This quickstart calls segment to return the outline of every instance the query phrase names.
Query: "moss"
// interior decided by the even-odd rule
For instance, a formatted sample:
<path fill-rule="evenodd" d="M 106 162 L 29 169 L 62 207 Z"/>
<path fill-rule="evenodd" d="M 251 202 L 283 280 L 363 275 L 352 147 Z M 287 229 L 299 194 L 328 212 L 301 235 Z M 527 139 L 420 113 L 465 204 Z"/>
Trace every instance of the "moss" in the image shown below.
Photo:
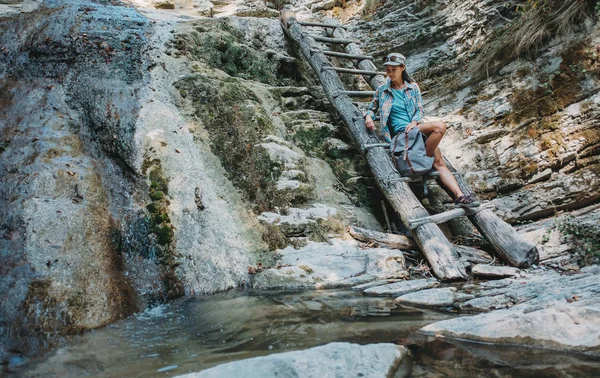
<path fill-rule="evenodd" d="M 158 2 L 155 6 L 156 9 L 164 9 L 171 10 L 175 9 L 175 5 L 171 2 L 167 1 L 162 1 L 164 2 Z"/>
<path fill-rule="evenodd" d="M 166 224 L 162 224 L 155 229 L 155 232 L 157 236 L 157 243 L 164 246 L 170 244 L 173 240 L 174 233 L 170 225 Z"/>
<path fill-rule="evenodd" d="M 319 128 L 307 128 L 298 130 L 293 136 L 292 138 L 295 143 L 306 152 L 314 156 L 323 157 L 323 153 L 322 151 L 323 145 L 326 140 L 331 137 L 332 133 L 331 129 L 324 126 Z"/>
<path fill-rule="evenodd" d="M 300 265 L 299 268 L 303 270 L 308 274 L 311 274 L 315 271 L 312 268 L 306 265 Z"/>
<path fill-rule="evenodd" d="M 279 69 L 278 61 L 242 43 L 244 37 L 226 22 L 220 21 L 213 25 L 212 30 L 201 33 L 193 32 L 187 35 L 177 35 L 174 40 L 174 45 L 181 53 L 189 55 L 193 59 L 203 61 L 212 67 L 220 69 L 233 76 L 256 80 L 268 84 L 281 84 L 276 75 Z"/>
<path fill-rule="evenodd" d="M 283 233 L 280 228 L 275 226 L 267 225 L 264 232 L 263 231 L 262 239 L 268 246 L 269 251 L 273 251 L 277 249 L 281 249 L 287 247 L 288 241 Z"/>
<path fill-rule="evenodd" d="M 158 190 L 153 190 L 150 194 L 150 199 L 154 201 L 157 201 L 163 198 L 164 197 L 164 193 L 162 191 Z M 152 185 L 151 188 L 152 189 Z"/>
<path fill-rule="evenodd" d="M 208 132 L 213 152 L 218 156 L 229 177 L 235 186 L 239 188 L 248 200 L 255 205 L 255 212 L 261 212 L 271 210 L 276 205 L 273 201 L 275 197 L 275 182 L 278 178 L 277 174 L 272 173 L 268 155 L 260 148 L 255 148 L 256 144 L 261 143 L 266 136 L 274 133 L 274 127 L 257 97 L 240 83 L 238 79 L 231 79 L 223 81 L 213 79 L 202 75 L 190 78 L 175 83 L 178 89 L 184 89 L 188 94 L 188 98 L 195 110 L 196 116 L 201 119 Z"/>
<path fill-rule="evenodd" d="M 596 264 L 600 263 L 600 230 L 597 224 L 589 222 L 583 222 L 573 217 L 567 217 L 558 222 L 558 227 L 562 234 L 564 240 L 573 246 L 574 251 L 579 257 L 579 264 L 582 266 Z"/>

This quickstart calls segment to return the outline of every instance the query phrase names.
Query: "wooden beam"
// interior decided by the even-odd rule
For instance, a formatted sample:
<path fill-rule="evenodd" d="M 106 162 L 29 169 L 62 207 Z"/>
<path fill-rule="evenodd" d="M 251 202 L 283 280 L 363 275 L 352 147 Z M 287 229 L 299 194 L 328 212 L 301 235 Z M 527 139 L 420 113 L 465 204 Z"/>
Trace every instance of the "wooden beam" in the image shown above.
<path fill-rule="evenodd" d="M 409 220 L 408 225 L 409 229 L 413 230 L 418 227 L 428 223 L 432 223 L 439 224 L 444 223 L 453 219 L 460 217 L 474 214 L 483 209 L 474 208 L 470 209 L 464 208 L 457 208 L 451 210 L 429 216 L 415 219 Z"/>
<path fill-rule="evenodd" d="M 302 26 L 290 20 L 294 16 L 289 13 L 282 13 L 282 24 L 289 26 L 284 31 L 297 46 L 315 72 L 321 83 L 328 100 L 337 111 L 344 122 L 348 127 L 357 145 L 361 147 L 369 142 L 372 138 L 367 131 L 362 114 L 347 96 L 334 96 L 339 92 L 345 90 L 338 74 L 334 70 L 328 69 L 322 70 L 323 67 L 330 66 L 330 62 L 322 52 L 315 52 L 317 48 L 316 41 L 302 29 Z M 400 216 L 405 224 L 410 219 L 421 217 L 429 215 L 406 183 L 401 182 L 389 183 L 389 178 L 400 176 L 390 162 L 389 153 L 380 147 L 367 150 L 364 154 L 371 169 L 376 182 L 392 207 Z M 436 224 L 426 224 L 416 229 L 412 236 L 430 264 L 434 275 L 441 280 L 447 280 L 468 279 L 464 266 L 455 250 Z M 343 29 L 334 29 L 338 31 Z"/>
<path fill-rule="evenodd" d="M 330 28 L 335 27 L 344 29 L 348 29 L 346 27 L 342 25 L 332 26 L 331 24 L 327 24 L 314 22 L 301 21 L 297 21 L 297 23 L 303 26 L 322 27 Z"/>
<path fill-rule="evenodd" d="M 328 67 L 324 67 L 321 69 L 326 70 L 332 70 L 337 72 L 364 75 L 380 75 L 385 74 L 381 72 L 371 71 L 352 69 L 337 67 L 330 66 Z"/>

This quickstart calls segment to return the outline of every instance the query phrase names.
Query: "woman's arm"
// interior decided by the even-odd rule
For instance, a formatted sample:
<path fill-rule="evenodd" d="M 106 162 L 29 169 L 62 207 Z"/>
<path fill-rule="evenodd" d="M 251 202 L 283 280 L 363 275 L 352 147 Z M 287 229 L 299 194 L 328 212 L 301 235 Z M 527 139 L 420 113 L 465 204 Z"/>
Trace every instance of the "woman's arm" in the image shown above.
<path fill-rule="evenodd" d="M 379 89 L 378 87 L 374 94 L 372 101 L 370 103 L 364 116 L 365 120 L 366 126 L 368 129 L 373 130 L 375 129 L 374 118 L 375 120 L 377 110 L 379 109 Z"/>

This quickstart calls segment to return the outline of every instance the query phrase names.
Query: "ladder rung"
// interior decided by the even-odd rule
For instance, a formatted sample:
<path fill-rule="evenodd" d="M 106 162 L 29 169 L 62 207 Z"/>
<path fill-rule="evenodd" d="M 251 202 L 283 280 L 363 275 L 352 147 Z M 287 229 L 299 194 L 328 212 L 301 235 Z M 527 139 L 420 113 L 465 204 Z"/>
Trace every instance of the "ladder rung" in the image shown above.
<path fill-rule="evenodd" d="M 356 41 L 352 40 L 336 38 L 325 37 L 317 36 L 313 36 L 314 40 L 320 42 L 328 43 L 341 44 L 345 44 L 356 43 Z"/>
<path fill-rule="evenodd" d="M 474 214 L 481 210 L 481 206 L 476 208 L 458 208 L 447 211 L 437 214 L 425 217 L 413 219 L 408 221 L 408 226 L 411 231 L 418 227 L 425 224 L 432 223 L 438 224 L 443 223 L 456 218 L 464 216 L 469 216 Z"/>
<path fill-rule="evenodd" d="M 398 182 L 422 182 L 423 178 L 428 179 L 435 179 L 439 177 L 439 172 L 435 171 L 432 171 L 426 175 L 414 177 L 402 177 L 391 179 L 388 181 L 389 183 Z M 462 174 L 458 172 L 452 172 L 453 175 L 457 176 L 461 176 Z"/>
<path fill-rule="evenodd" d="M 366 151 L 372 148 L 382 147 L 385 148 L 389 149 L 390 147 L 389 143 L 373 143 L 371 144 L 366 144 L 362 147 L 363 151 Z"/>
<path fill-rule="evenodd" d="M 302 21 L 298 21 L 297 23 L 302 26 L 324 27 L 329 28 L 340 28 L 345 30 L 348 29 L 344 26 L 340 25 L 334 25 L 321 23 L 313 22 Z"/>
<path fill-rule="evenodd" d="M 350 97 L 372 97 L 375 93 L 375 91 L 340 91 L 339 94 L 344 94 Z"/>
<path fill-rule="evenodd" d="M 322 50 L 311 50 L 314 52 L 322 52 L 324 55 L 350 59 L 359 60 L 371 60 L 375 59 L 372 56 L 362 55 L 351 54 L 338 52 Z"/>
<path fill-rule="evenodd" d="M 322 69 L 327 70 L 332 70 L 343 73 L 347 73 L 365 75 L 385 75 L 385 73 L 381 72 L 370 71 L 353 69 L 349 69 L 337 67 L 325 67 Z"/>

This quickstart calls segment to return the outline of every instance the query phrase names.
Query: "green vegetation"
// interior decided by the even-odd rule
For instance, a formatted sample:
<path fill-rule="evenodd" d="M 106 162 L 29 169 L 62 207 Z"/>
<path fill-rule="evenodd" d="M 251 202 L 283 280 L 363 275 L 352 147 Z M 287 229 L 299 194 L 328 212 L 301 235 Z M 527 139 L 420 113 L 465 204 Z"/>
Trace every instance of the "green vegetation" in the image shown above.
<path fill-rule="evenodd" d="M 579 264 L 582 266 L 596 264 L 600 263 L 600 230 L 597 224 L 593 224 L 592 222 L 584 222 L 572 217 L 566 217 L 566 218 L 558 222 L 558 229 L 562 232 L 564 240 L 573 246 L 574 252 L 578 254 L 579 258 Z"/>
<path fill-rule="evenodd" d="M 146 158 L 142 165 L 142 171 L 147 177 L 150 183 L 149 188 L 149 195 L 151 202 L 146 207 L 148 214 L 147 222 L 149 226 L 148 230 L 150 238 L 154 238 L 156 245 L 156 255 L 157 263 L 161 265 L 161 279 L 165 289 L 166 298 L 173 298 L 178 297 L 184 294 L 183 286 L 174 271 L 178 264 L 175 258 L 174 239 L 174 233 L 172 224 L 168 215 L 168 207 L 170 204 L 168 197 L 168 181 L 164 175 L 161 162 L 158 159 Z"/>
<path fill-rule="evenodd" d="M 278 84 L 277 74 L 279 66 L 279 62 L 241 42 L 244 38 L 237 30 L 233 30 L 230 26 L 224 23 L 219 23 L 214 30 L 199 33 L 195 31 L 187 35 L 177 35 L 174 40 L 174 46 L 183 53 L 188 55 L 193 59 L 202 61 L 214 68 L 220 69 L 232 76 L 255 80 L 272 85 Z"/>
<path fill-rule="evenodd" d="M 185 79 L 175 84 L 181 95 L 191 101 L 196 111 L 196 116 L 202 120 L 209 134 L 212 150 L 220 159 L 225 169 L 235 186 L 241 189 L 249 201 L 255 205 L 255 212 L 270 211 L 275 206 L 283 206 L 284 199 L 278 198 L 275 189 L 275 182 L 278 178 L 272 170 L 269 158 L 261 148 L 255 148 L 256 144 L 261 143 L 266 136 L 274 133 L 274 127 L 254 94 L 233 78 L 223 81 L 219 81 L 205 76 L 199 76 Z"/>
<path fill-rule="evenodd" d="M 589 14 L 594 1 L 532 0 L 528 0 L 518 7 L 516 18 L 501 28 L 494 31 L 486 44 L 479 48 L 478 57 L 471 66 L 471 72 L 479 79 L 493 74 L 499 69 L 515 59 L 524 55 L 532 55 L 536 52 L 553 37 L 566 34 L 585 18 Z"/>
<path fill-rule="evenodd" d="M 175 9 L 175 5 L 172 2 L 166 1 L 162 2 L 160 2 L 155 5 L 155 8 L 160 9 L 168 9 L 170 10 Z"/>

